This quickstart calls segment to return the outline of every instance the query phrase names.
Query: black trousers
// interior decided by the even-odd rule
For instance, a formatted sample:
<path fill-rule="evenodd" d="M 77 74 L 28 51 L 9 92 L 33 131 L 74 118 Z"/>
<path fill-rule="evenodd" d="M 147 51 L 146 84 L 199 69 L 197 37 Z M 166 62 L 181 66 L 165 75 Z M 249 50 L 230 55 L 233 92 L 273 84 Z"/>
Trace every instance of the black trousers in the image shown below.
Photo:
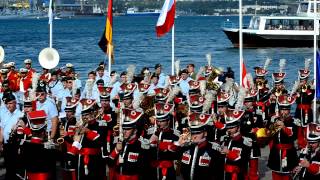
<path fill-rule="evenodd" d="M 6 173 L 5 178 L 7 180 L 16 180 L 20 179 L 16 176 L 17 163 L 19 163 L 18 160 L 18 146 L 13 144 L 4 144 L 4 149 L 3 153 L 4 159 L 4 164 L 6 169 Z"/>

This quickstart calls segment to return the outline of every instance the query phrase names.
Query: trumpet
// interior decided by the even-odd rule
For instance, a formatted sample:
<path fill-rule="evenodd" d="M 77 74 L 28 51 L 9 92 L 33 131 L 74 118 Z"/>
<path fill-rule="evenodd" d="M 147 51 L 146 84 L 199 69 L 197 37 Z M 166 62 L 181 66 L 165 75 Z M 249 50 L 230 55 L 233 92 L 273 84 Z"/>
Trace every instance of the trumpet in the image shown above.
<path fill-rule="evenodd" d="M 305 84 L 301 86 L 301 90 L 302 92 L 306 92 L 308 88 L 309 87 Z"/>
<path fill-rule="evenodd" d="M 281 128 L 278 124 L 278 121 L 280 120 L 278 120 L 269 126 L 269 130 L 268 133 L 270 137 L 274 136 L 275 134 L 281 130 Z"/>
<path fill-rule="evenodd" d="M 56 142 L 60 145 L 64 143 L 64 137 L 65 137 L 64 133 L 65 127 L 62 125 L 60 125 L 60 136 L 61 137 L 57 138 Z"/>
<path fill-rule="evenodd" d="M 260 91 L 261 88 L 262 90 L 264 86 L 264 82 L 262 81 L 258 81 L 257 84 L 257 86 Z"/>
<path fill-rule="evenodd" d="M 179 142 L 180 140 L 183 142 L 180 142 L 184 145 L 188 144 L 192 142 L 191 136 L 191 132 L 189 128 L 183 128 L 182 133 L 179 138 Z"/>
<path fill-rule="evenodd" d="M 277 88 L 275 92 L 275 95 L 278 97 L 282 95 L 282 90 L 279 88 Z"/>

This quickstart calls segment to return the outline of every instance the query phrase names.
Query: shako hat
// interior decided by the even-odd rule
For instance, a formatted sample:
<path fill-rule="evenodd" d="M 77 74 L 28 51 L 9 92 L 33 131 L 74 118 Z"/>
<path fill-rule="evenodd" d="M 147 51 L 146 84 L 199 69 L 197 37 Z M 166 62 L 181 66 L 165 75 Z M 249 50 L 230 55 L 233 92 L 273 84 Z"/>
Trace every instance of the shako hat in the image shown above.
<path fill-rule="evenodd" d="M 46 93 L 47 92 L 46 85 L 45 81 L 39 81 L 38 85 L 36 89 L 36 92 L 45 92 Z"/>
<path fill-rule="evenodd" d="M 30 59 L 25 59 L 24 62 L 24 64 L 31 64 L 32 62 L 32 60 Z"/>
<path fill-rule="evenodd" d="M 211 118 L 211 114 L 206 114 L 195 112 L 193 112 L 189 114 L 188 120 L 188 124 L 190 128 L 192 134 L 196 134 L 205 131 L 208 124 Z"/>
<path fill-rule="evenodd" d="M 136 84 L 134 83 L 125 83 L 120 86 L 120 87 L 122 91 L 123 95 L 123 99 L 132 99 L 133 97 L 133 93 L 136 88 Z"/>
<path fill-rule="evenodd" d="M 251 89 L 247 91 L 246 94 L 245 98 L 244 99 L 245 102 L 254 102 L 256 99 L 256 95 L 257 97 L 258 91 L 255 89 Z"/>
<path fill-rule="evenodd" d="M 320 142 L 320 124 L 313 123 L 309 123 L 307 129 L 307 141 L 310 142 Z"/>
<path fill-rule="evenodd" d="M 243 115 L 244 115 L 244 111 L 243 110 L 229 109 L 226 112 L 226 117 L 225 121 L 226 125 L 226 128 L 232 128 L 236 127 L 240 125 L 240 120 Z"/>
<path fill-rule="evenodd" d="M 133 109 L 131 109 L 126 108 L 122 109 L 123 111 L 124 117 L 122 125 L 123 130 L 124 129 L 128 129 L 135 128 L 136 126 L 138 121 L 143 114 L 143 112 L 139 111 L 137 111 Z"/>
<path fill-rule="evenodd" d="M 272 78 L 275 84 L 277 84 L 282 83 L 286 75 L 286 73 L 282 72 L 277 72 L 272 74 Z"/>
<path fill-rule="evenodd" d="M 217 97 L 217 102 L 218 106 L 228 106 L 228 101 L 230 98 L 231 97 L 229 93 L 226 92 L 221 90 L 221 91 L 218 92 Z"/>
<path fill-rule="evenodd" d="M 190 95 L 189 98 L 189 102 L 188 100 L 189 106 L 191 111 L 198 112 L 202 112 L 203 105 L 205 101 L 205 98 L 203 96 L 199 95 Z"/>
<path fill-rule="evenodd" d="M 158 101 L 164 101 L 168 98 L 170 90 L 171 89 L 163 88 L 156 88 L 155 90 L 154 88 L 155 94 L 155 99 Z"/>
<path fill-rule="evenodd" d="M 174 104 L 165 103 L 159 102 L 160 103 L 155 103 L 154 108 L 155 112 L 156 120 L 159 121 L 169 120 L 169 114 L 172 113 L 172 112 L 174 108 Z"/>
<path fill-rule="evenodd" d="M 79 100 L 76 99 L 72 97 L 66 97 L 66 105 L 64 110 L 66 111 L 64 112 L 74 112 L 76 108 L 76 107 L 79 103 Z"/>
<path fill-rule="evenodd" d="M 144 94 L 147 93 L 150 87 L 150 84 L 140 83 L 139 82 L 138 87 L 139 92 Z"/>
<path fill-rule="evenodd" d="M 310 69 L 309 69 L 310 67 L 311 59 L 306 59 L 305 62 L 305 66 L 304 68 L 299 70 L 299 79 L 302 80 L 307 79 L 310 75 Z"/>
<path fill-rule="evenodd" d="M 86 115 L 91 113 L 95 110 L 94 107 L 95 103 L 96 105 L 96 101 L 93 99 L 81 99 L 80 102 L 82 106 L 82 110 L 81 113 L 82 115 Z"/>
<path fill-rule="evenodd" d="M 114 87 L 98 87 L 100 95 L 100 100 L 109 100 L 110 102 L 110 95 L 113 88 Z"/>
<path fill-rule="evenodd" d="M 173 85 L 171 86 L 178 84 L 179 83 L 181 78 L 179 77 L 181 76 L 175 75 L 170 75 L 169 77 L 169 81 L 170 85 Z"/>
<path fill-rule="evenodd" d="M 29 122 L 30 126 L 31 129 L 34 130 L 40 130 L 47 125 L 47 120 L 46 122 L 47 115 L 45 111 L 43 110 L 40 110 L 36 111 L 32 111 L 28 113 L 27 114 L 27 118 Z"/>
<path fill-rule="evenodd" d="M 194 94 L 200 92 L 200 82 L 199 81 L 191 80 L 188 82 L 189 86 L 189 94 Z"/>
<path fill-rule="evenodd" d="M 284 95 L 280 95 L 277 100 L 279 110 L 280 109 L 289 110 L 291 109 L 291 105 L 295 102 L 296 98 L 296 96 Z"/>

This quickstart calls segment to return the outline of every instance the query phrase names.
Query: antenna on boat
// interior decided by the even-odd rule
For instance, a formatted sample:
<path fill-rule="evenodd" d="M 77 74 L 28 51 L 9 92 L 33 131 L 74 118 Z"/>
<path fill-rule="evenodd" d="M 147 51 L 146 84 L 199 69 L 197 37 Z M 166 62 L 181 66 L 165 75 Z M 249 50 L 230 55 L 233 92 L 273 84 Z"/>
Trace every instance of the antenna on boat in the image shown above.
<path fill-rule="evenodd" d="M 255 3 L 255 11 L 254 16 L 256 16 L 257 12 L 257 0 Z"/>

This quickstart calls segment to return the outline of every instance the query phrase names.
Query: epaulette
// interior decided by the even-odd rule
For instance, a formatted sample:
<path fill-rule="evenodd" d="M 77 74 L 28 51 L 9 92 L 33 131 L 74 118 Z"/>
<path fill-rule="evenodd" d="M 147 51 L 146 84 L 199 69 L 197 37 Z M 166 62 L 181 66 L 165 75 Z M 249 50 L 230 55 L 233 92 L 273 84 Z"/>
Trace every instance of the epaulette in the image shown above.
<path fill-rule="evenodd" d="M 208 142 L 211 143 L 212 147 L 212 149 L 217 151 L 221 151 L 222 147 L 221 149 L 221 145 L 216 142 Z"/>
<path fill-rule="evenodd" d="M 179 130 L 175 129 L 174 128 L 173 134 L 177 136 L 180 136 L 181 134 L 181 132 Z"/>
<path fill-rule="evenodd" d="M 140 137 L 138 140 L 141 142 L 141 148 L 144 149 L 150 149 L 150 141 L 149 140 L 144 138 L 141 136 Z"/>
<path fill-rule="evenodd" d="M 252 139 L 248 137 L 243 136 L 243 144 L 249 147 L 252 147 Z"/>
<path fill-rule="evenodd" d="M 297 126 L 301 126 L 301 120 L 297 118 L 293 118 L 293 123 Z"/>

